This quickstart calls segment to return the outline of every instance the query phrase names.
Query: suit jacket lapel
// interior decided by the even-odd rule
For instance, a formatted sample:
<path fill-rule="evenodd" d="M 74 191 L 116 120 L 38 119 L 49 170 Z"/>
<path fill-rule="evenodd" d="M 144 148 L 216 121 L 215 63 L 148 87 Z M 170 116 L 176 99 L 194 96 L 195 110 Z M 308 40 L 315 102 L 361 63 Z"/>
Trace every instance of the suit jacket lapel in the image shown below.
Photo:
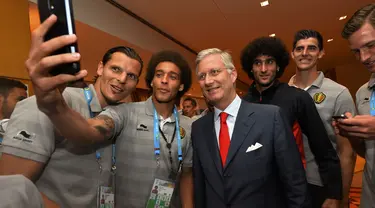
<path fill-rule="evenodd" d="M 241 104 L 240 108 L 238 112 L 232 136 L 228 153 L 224 170 L 228 167 L 231 161 L 232 161 L 238 150 L 240 148 L 255 122 L 255 120 L 251 118 L 251 116 L 254 112 L 252 110 L 245 101 L 242 101 Z"/>
<path fill-rule="evenodd" d="M 217 139 L 214 124 L 214 114 L 212 113 L 211 112 L 209 116 L 207 116 L 207 122 L 204 122 L 208 125 L 206 126 L 207 128 L 205 132 L 204 130 L 204 137 L 207 143 L 209 151 L 217 170 L 219 175 L 222 177 L 222 173 L 223 169 L 222 167 L 220 154 L 217 142 Z"/>

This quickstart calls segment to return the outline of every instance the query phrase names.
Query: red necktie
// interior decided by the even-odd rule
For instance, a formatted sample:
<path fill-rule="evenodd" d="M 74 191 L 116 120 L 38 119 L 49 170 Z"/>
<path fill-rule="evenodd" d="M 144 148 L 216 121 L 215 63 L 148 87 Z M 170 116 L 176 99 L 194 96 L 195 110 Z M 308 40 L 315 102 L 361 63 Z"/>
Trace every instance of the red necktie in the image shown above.
<path fill-rule="evenodd" d="M 228 116 L 228 114 L 224 112 L 223 111 L 220 115 L 220 125 L 219 140 L 220 152 L 223 168 L 225 165 L 227 156 L 230 144 L 230 138 L 229 134 L 228 127 L 226 120 Z"/>

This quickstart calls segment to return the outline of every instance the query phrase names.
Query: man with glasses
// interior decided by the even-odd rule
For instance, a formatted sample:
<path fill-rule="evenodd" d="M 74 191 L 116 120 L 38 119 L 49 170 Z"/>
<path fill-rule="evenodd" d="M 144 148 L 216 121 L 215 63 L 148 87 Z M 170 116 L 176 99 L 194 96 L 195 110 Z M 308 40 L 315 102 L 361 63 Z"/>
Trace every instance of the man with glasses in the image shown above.
<path fill-rule="evenodd" d="M 368 82 L 359 88 L 356 94 L 356 104 L 359 115 L 355 116 L 350 113 L 346 113 L 347 119 L 340 119 L 337 126 L 340 134 L 349 138 L 358 154 L 366 159 L 366 163 L 363 173 L 362 182 L 363 180 L 361 199 L 361 207 L 366 208 L 375 206 L 375 116 L 375 73 L 375 4 L 373 3 L 363 7 L 355 12 L 345 25 L 341 35 L 348 40 L 350 48 L 357 58 L 367 69 L 372 74 Z"/>
<path fill-rule="evenodd" d="M 278 80 L 282 75 L 289 62 L 289 53 L 284 44 L 279 38 L 267 37 L 263 37 L 254 40 L 247 45 L 242 51 L 241 60 L 242 67 L 248 75 L 254 81 L 244 99 L 250 102 L 264 104 L 270 104 L 278 106 L 282 109 L 290 127 L 294 126 L 295 139 L 300 151 L 302 159 L 305 165 L 305 152 L 303 146 L 308 143 L 317 162 L 319 167 L 319 172 L 332 199 L 325 204 L 333 204 L 337 203 L 335 199 L 341 199 L 341 183 L 339 159 L 329 140 L 327 133 L 311 98 L 308 93 L 304 91 L 291 86 Z M 302 141 L 302 134 L 298 131 L 300 128 L 307 137 L 307 140 Z M 307 168 L 306 175 L 310 175 L 311 170 Z"/>
<path fill-rule="evenodd" d="M 336 136 L 332 124 L 332 117 L 341 115 L 347 112 L 355 113 L 356 111 L 354 103 L 349 91 L 347 88 L 329 79 L 324 77 L 324 73 L 318 70 L 318 61 L 324 56 L 323 39 L 319 32 L 312 30 L 301 30 L 296 33 L 294 38 L 293 49 L 291 53 L 292 57 L 296 64 L 296 75 L 291 78 L 289 84 L 296 87 L 307 91 L 313 99 L 322 121 L 329 136 L 329 138 L 340 159 L 342 181 L 342 206 L 349 207 L 349 192 L 351 184 L 356 157 L 349 140 L 341 136 Z M 312 147 L 306 143 L 305 148 L 305 153 L 307 164 L 307 168 L 308 172 L 307 177 L 309 183 L 310 191 L 313 196 L 315 207 L 320 207 L 332 199 L 341 199 L 338 195 L 333 195 L 329 188 L 325 186 L 324 177 L 319 172 L 319 168 L 313 153 Z M 337 185 L 337 187 L 330 187 L 336 190 L 341 190 L 341 186 Z M 304 141 L 307 139 L 304 136 Z"/>

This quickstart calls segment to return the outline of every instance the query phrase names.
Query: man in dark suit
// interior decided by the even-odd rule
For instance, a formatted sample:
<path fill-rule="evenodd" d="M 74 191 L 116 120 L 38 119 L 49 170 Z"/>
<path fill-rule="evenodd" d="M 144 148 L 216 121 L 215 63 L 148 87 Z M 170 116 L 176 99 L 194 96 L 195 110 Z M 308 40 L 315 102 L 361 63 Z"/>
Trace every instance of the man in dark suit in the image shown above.
<path fill-rule="evenodd" d="M 235 82 L 237 78 L 237 73 L 229 53 L 214 48 L 201 51 L 197 57 L 196 64 L 197 75 L 199 83 L 205 96 L 215 107 L 214 112 L 209 113 L 192 124 L 192 136 L 194 152 L 193 163 L 195 208 L 222 208 L 227 207 L 240 208 L 244 207 L 265 208 L 284 208 L 309 207 L 309 201 L 305 173 L 293 135 L 287 123 L 281 115 L 280 109 L 275 106 L 251 104 L 241 100 L 235 90 Z"/>

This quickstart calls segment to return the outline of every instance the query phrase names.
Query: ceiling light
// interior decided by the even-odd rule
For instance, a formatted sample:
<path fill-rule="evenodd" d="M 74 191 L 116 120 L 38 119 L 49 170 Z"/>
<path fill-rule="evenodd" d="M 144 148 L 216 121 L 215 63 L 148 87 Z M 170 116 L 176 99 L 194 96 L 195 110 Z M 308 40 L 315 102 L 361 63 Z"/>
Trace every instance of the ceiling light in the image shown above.
<path fill-rule="evenodd" d="M 342 16 L 338 19 L 341 20 L 343 20 L 347 18 L 347 16 Z"/>
<path fill-rule="evenodd" d="M 334 40 L 332 39 L 328 39 L 327 42 L 332 42 Z"/>
<path fill-rule="evenodd" d="M 275 34 L 270 34 L 269 37 L 275 37 L 277 35 Z"/>
<path fill-rule="evenodd" d="M 261 2 L 260 3 L 261 7 L 268 6 L 269 4 L 268 0 Z"/>

